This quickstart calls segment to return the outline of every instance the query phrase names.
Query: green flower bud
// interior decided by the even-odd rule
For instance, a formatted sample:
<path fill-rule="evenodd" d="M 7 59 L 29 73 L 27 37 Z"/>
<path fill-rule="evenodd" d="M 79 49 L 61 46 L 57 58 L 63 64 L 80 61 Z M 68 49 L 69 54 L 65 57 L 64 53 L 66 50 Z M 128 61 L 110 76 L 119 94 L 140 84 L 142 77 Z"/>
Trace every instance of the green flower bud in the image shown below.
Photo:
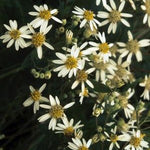
<path fill-rule="evenodd" d="M 73 27 L 79 26 L 78 25 L 78 21 L 73 21 L 72 23 Z"/>
<path fill-rule="evenodd" d="M 61 28 L 60 26 L 58 30 L 61 34 L 65 32 L 65 28 L 62 26 Z"/>
<path fill-rule="evenodd" d="M 39 78 L 40 75 L 39 72 L 37 72 L 32 75 L 36 78 Z"/>
<path fill-rule="evenodd" d="M 52 75 L 50 71 L 46 71 L 44 75 L 45 80 L 46 79 L 50 79 Z"/>
<path fill-rule="evenodd" d="M 44 79 L 45 76 L 44 73 L 40 73 L 40 79 Z"/>
<path fill-rule="evenodd" d="M 36 69 L 32 68 L 34 69 L 31 69 L 31 73 L 33 74 L 36 73 Z"/>
<path fill-rule="evenodd" d="M 67 20 L 66 19 L 62 19 L 62 24 L 63 26 L 67 24 Z"/>

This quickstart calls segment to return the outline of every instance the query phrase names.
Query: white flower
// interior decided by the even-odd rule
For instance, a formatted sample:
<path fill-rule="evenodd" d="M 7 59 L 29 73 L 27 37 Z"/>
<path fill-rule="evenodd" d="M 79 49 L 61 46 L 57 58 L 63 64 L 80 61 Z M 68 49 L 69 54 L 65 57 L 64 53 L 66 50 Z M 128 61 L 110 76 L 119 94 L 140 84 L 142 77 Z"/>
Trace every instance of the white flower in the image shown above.
<path fill-rule="evenodd" d="M 96 5 L 99 5 L 101 2 L 101 0 L 96 0 Z M 107 0 L 102 0 L 103 4 L 104 5 L 105 5 Z"/>
<path fill-rule="evenodd" d="M 58 123 L 55 129 L 56 130 L 58 130 L 54 133 L 62 133 L 67 136 L 71 136 L 74 135 L 76 129 L 77 130 L 79 128 L 84 126 L 85 125 L 81 124 L 80 125 L 81 121 L 79 121 L 74 125 L 73 126 L 74 122 L 74 119 L 71 119 L 69 122 L 67 118 L 64 118 L 62 119 L 63 123 L 64 124 Z"/>
<path fill-rule="evenodd" d="M 50 30 L 52 27 L 52 25 L 49 26 L 44 28 L 40 28 L 40 31 L 39 32 L 35 32 L 35 31 L 32 27 L 32 26 L 28 24 L 28 26 L 32 34 L 30 37 L 30 39 L 33 41 L 29 42 L 28 41 L 28 46 L 33 45 L 37 50 L 38 58 L 41 59 L 43 54 L 42 50 L 42 46 L 44 45 L 48 48 L 52 50 L 54 50 L 53 46 L 46 42 L 46 35 Z"/>
<path fill-rule="evenodd" d="M 129 144 L 125 147 L 125 150 L 143 150 L 143 148 L 149 148 L 148 144 L 149 143 L 143 140 L 145 139 L 143 139 L 145 135 L 140 132 L 142 131 L 139 130 L 135 131 L 134 129 L 131 133 L 130 131 L 131 135 L 130 135 L 128 140 Z"/>
<path fill-rule="evenodd" d="M 111 8 L 110 6 L 106 4 L 104 5 L 105 9 L 108 9 L 106 10 L 110 12 L 99 11 L 97 16 L 100 18 L 107 19 L 101 23 L 101 26 L 103 26 L 109 23 L 110 23 L 109 27 L 108 28 L 108 34 L 111 33 L 112 30 L 113 34 L 116 32 L 118 22 L 120 22 L 121 21 L 125 26 L 130 27 L 130 24 L 122 17 L 131 17 L 134 15 L 126 13 L 122 13 L 123 7 L 124 9 L 125 1 L 122 1 L 117 11 L 116 5 L 114 1 L 115 0 L 110 0 L 110 2 Z"/>
<path fill-rule="evenodd" d="M 25 101 L 23 104 L 25 108 L 26 107 L 32 105 L 34 102 L 34 105 L 33 110 L 35 114 L 38 109 L 39 111 L 39 106 L 40 102 L 48 102 L 48 99 L 47 98 L 42 96 L 42 94 L 41 94 L 44 89 L 45 89 L 46 85 L 46 83 L 42 85 L 39 89 L 39 90 L 34 89 L 33 86 L 29 86 L 31 92 L 31 96 L 26 100 Z"/>
<path fill-rule="evenodd" d="M 65 77 L 68 73 L 68 77 L 71 78 L 73 75 L 73 73 L 75 77 L 77 72 L 77 71 L 81 64 L 79 58 L 78 60 L 79 52 L 79 47 L 78 49 L 76 45 L 74 45 L 73 47 L 72 45 L 71 52 L 69 49 L 70 53 L 70 54 L 65 55 L 61 53 L 56 53 L 56 56 L 61 60 L 53 60 L 53 63 L 62 65 L 54 69 L 55 72 L 58 72 L 59 70 L 58 77 L 61 77 L 59 76 Z"/>
<path fill-rule="evenodd" d="M 74 102 L 69 103 L 64 106 L 64 107 L 60 105 L 60 102 L 57 96 L 55 96 L 55 100 L 52 96 L 51 94 L 49 97 L 50 105 L 41 104 L 40 107 L 45 108 L 43 109 L 47 109 L 50 111 L 44 115 L 42 115 L 42 116 L 38 118 L 39 122 L 43 122 L 50 118 L 50 120 L 48 128 L 50 131 L 50 129 L 55 130 L 56 124 L 58 119 L 62 119 L 67 116 L 65 114 L 64 112 L 65 110 L 75 104 L 74 103 Z"/>
<path fill-rule="evenodd" d="M 88 43 L 92 46 L 94 46 L 88 49 L 94 51 L 99 51 L 98 55 L 99 55 L 102 60 L 104 61 L 104 63 L 109 61 L 109 57 L 111 56 L 110 48 L 114 45 L 112 43 L 108 44 L 106 41 L 105 33 L 103 32 L 101 35 L 100 31 L 97 36 L 101 42 L 102 43 L 96 43 L 91 41 Z"/>
<path fill-rule="evenodd" d="M 89 139 L 87 143 L 83 137 L 82 142 L 80 139 L 76 138 L 72 138 L 72 141 L 74 142 L 68 142 L 68 147 L 73 150 L 89 150 L 89 148 L 92 142 L 92 139 Z"/>
<path fill-rule="evenodd" d="M 129 30 L 128 33 L 128 41 L 127 43 L 119 42 L 118 43 L 118 44 L 121 48 L 121 50 L 120 50 L 122 54 L 121 53 L 120 57 L 124 57 L 127 56 L 127 62 L 131 63 L 131 60 L 134 53 L 138 62 L 142 61 L 142 54 L 140 50 L 141 47 L 146 47 L 150 45 L 150 40 L 148 39 L 144 39 L 139 41 L 136 39 L 134 39 L 132 34 Z"/>
<path fill-rule="evenodd" d="M 128 0 L 130 3 L 133 9 L 136 10 L 136 8 L 135 4 L 133 0 Z M 125 0 L 120 0 L 121 2 Z"/>
<path fill-rule="evenodd" d="M 125 134 L 119 135 L 116 134 L 117 130 L 117 126 L 115 126 L 114 129 L 111 129 L 111 134 L 109 135 L 106 131 L 105 134 L 108 138 L 107 141 L 110 141 L 111 143 L 109 147 L 109 150 L 112 150 L 115 145 L 119 150 L 120 148 L 120 147 L 118 143 L 118 141 L 128 141 L 129 137 L 129 135 L 124 133 Z"/>
<path fill-rule="evenodd" d="M 31 37 L 28 34 L 30 33 L 27 26 L 24 26 L 18 29 L 18 25 L 15 19 L 14 21 L 10 20 L 9 21 L 9 22 L 10 26 L 9 26 L 5 24 L 4 23 L 4 27 L 8 30 L 5 34 L 0 37 L 0 39 L 4 39 L 3 40 L 2 42 L 4 43 L 8 42 L 7 47 L 7 48 L 11 47 L 15 42 L 15 48 L 18 52 L 19 48 L 19 47 L 23 48 L 27 47 L 27 45 L 25 41 L 24 40 L 25 37 L 27 39 Z"/>
<path fill-rule="evenodd" d="M 95 13 L 94 15 L 93 11 L 87 10 L 83 8 L 84 9 L 78 8 L 80 7 L 75 6 L 75 11 L 72 11 L 73 13 L 77 15 L 77 17 L 82 18 L 80 19 L 84 19 L 81 21 L 80 28 L 84 27 L 87 23 L 88 23 L 92 31 L 95 29 L 93 28 L 97 29 L 97 24 L 99 26 L 102 24 L 96 19 L 95 18 Z"/>
<path fill-rule="evenodd" d="M 150 74 L 149 77 L 146 75 L 144 81 L 139 84 L 141 87 L 145 87 L 144 91 L 141 96 L 142 97 L 145 99 L 150 100 L 150 95 L 149 97 L 150 93 Z"/>
<path fill-rule="evenodd" d="M 76 81 L 74 81 L 74 83 L 72 85 L 71 89 L 75 89 L 79 84 L 80 82 L 81 84 L 81 91 L 84 91 L 85 89 L 85 83 L 86 83 L 92 88 L 94 88 L 94 86 L 88 79 L 88 75 L 94 71 L 96 69 L 92 68 L 91 68 L 85 71 L 84 69 L 85 63 L 85 61 L 82 61 L 82 63 L 81 67 L 77 72 L 76 77 Z"/>
<path fill-rule="evenodd" d="M 147 24 L 145 23 L 148 22 L 148 26 L 150 27 L 150 0 L 143 0 L 144 4 L 145 5 L 141 5 L 141 9 L 146 12 L 145 13 L 143 20 L 143 24 Z"/>
<path fill-rule="evenodd" d="M 57 9 L 49 10 L 48 6 L 45 4 L 44 5 L 40 5 L 39 7 L 35 5 L 33 6 L 36 11 L 37 12 L 29 12 L 29 14 L 36 17 L 36 19 L 35 19 L 29 24 L 33 25 L 34 28 L 37 28 L 41 26 L 41 30 L 43 28 L 45 29 L 48 25 L 49 20 L 52 19 L 59 23 L 61 23 L 63 22 L 54 16 L 54 15 L 58 13 L 58 10 Z"/>

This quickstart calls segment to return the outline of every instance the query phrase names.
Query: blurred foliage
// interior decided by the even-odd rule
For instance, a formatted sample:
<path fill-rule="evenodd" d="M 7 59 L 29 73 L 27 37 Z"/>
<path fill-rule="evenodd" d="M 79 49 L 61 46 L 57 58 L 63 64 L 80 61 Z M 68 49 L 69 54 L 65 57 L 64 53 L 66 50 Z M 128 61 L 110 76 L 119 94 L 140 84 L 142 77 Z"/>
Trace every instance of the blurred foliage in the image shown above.
<path fill-rule="evenodd" d="M 6 137 L 2 140 L 0 140 L 0 147 L 2 147 L 6 150 L 49 150 L 47 149 L 59 150 L 66 149 L 68 139 L 64 139 L 63 135 L 53 133 L 47 129 L 48 121 L 42 124 L 38 123 L 37 118 L 40 114 L 44 114 L 40 111 L 35 116 L 33 113 L 32 107 L 24 108 L 22 104 L 29 95 L 29 85 L 39 88 L 43 83 L 47 82 L 47 88 L 44 90 L 43 95 L 48 97 L 49 94 L 58 95 L 64 105 L 70 99 L 77 102 L 77 103 L 74 107 L 67 110 L 68 116 L 73 117 L 76 121 L 81 120 L 86 125 L 84 128 L 84 136 L 90 137 L 90 135 L 95 133 L 94 129 L 97 127 L 93 123 L 94 117 L 92 117 L 92 107 L 94 103 L 93 101 L 86 101 L 82 106 L 78 103 L 78 97 L 72 94 L 70 87 L 73 81 L 65 80 L 59 78 L 59 83 L 57 80 L 57 74 L 53 73 L 51 80 L 44 80 L 36 79 L 30 74 L 30 69 L 36 67 L 42 68 L 42 67 L 50 63 L 44 58 L 40 62 L 36 56 L 36 49 L 28 48 L 16 52 L 13 46 L 12 48 L 6 49 L 4 44 L 0 43 L 0 103 L 1 101 L 0 110 L 0 134 L 5 134 Z M 103 10 L 103 5 L 97 7 L 94 0 L 0 0 L 0 35 L 4 34 L 4 29 L 3 24 L 8 24 L 9 19 L 16 20 L 20 26 L 24 25 L 34 19 L 28 15 L 28 12 L 33 10 L 33 6 L 34 4 L 38 5 L 46 3 L 50 7 L 59 9 L 59 18 L 71 20 L 72 10 L 75 5 L 96 11 Z M 143 13 L 140 8 L 140 1 L 137 2 L 138 7 L 136 12 L 133 11 L 129 4 L 126 5 L 125 12 L 129 12 L 134 14 L 134 19 L 130 20 L 132 30 L 135 37 L 142 38 L 150 38 L 150 29 L 145 25 L 143 25 L 138 21 L 143 19 Z M 144 77 L 144 75 L 150 73 L 150 48 L 143 48 L 142 50 L 144 61 L 140 63 L 136 62 L 136 61 L 132 64 L 131 71 L 135 72 L 136 78 Z M 108 35 L 108 42 L 127 41 L 127 28 L 124 28 L 120 23 L 116 35 Z M 64 36 L 60 37 L 54 41 L 55 29 L 58 25 L 54 24 L 55 28 L 47 35 L 48 39 L 54 46 L 58 52 L 64 44 Z M 110 91 L 110 89 L 101 84 L 94 83 L 98 92 Z M 48 51 L 50 50 L 44 50 L 44 56 L 48 55 L 50 59 L 55 56 Z M 138 97 L 142 93 L 136 82 L 133 86 L 141 93 L 136 92 Z M 76 35 L 81 36 L 76 27 L 74 30 Z M 100 31 L 106 31 L 107 26 L 100 28 Z M 95 150 L 100 148 L 101 144 L 95 145 Z M 106 118 L 100 118 L 99 122 L 103 122 Z M 132 85 L 127 85 L 124 88 L 128 89 Z M 53 67 L 51 63 L 49 67 Z M 90 133 L 85 131 L 91 131 Z M 83 42 L 81 38 L 81 43 Z"/>

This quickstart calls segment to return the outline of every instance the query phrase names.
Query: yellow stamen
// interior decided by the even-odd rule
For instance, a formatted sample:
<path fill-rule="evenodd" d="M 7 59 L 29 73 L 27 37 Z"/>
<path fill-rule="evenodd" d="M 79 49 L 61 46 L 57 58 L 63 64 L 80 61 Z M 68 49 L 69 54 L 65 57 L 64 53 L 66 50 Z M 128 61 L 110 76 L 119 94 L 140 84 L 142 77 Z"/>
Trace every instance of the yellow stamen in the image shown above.
<path fill-rule="evenodd" d="M 77 73 L 76 78 L 79 82 L 86 81 L 88 77 L 88 74 L 83 70 L 78 70 Z"/>
<path fill-rule="evenodd" d="M 88 21 L 93 20 L 94 16 L 94 13 L 91 11 L 85 10 L 84 13 L 84 18 Z"/>
<path fill-rule="evenodd" d="M 64 130 L 64 134 L 67 136 L 72 136 L 74 132 L 74 130 L 72 126 L 69 127 L 65 129 Z"/>
<path fill-rule="evenodd" d="M 82 146 L 77 150 L 89 150 L 87 147 L 83 146 Z"/>
<path fill-rule="evenodd" d="M 89 96 L 88 93 L 88 89 L 86 87 L 83 92 L 83 96 L 88 97 Z"/>
<path fill-rule="evenodd" d="M 40 100 L 41 94 L 38 90 L 36 90 L 31 93 L 31 98 L 35 101 L 36 101 Z"/>
<path fill-rule="evenodd" d="M 141 138 L 138 138 L 133 136 L 130 141 L 130 144 L 134 146 L 135 147 L 136 147 L 140 146 Z"/>
<path fill-rule="evenodd" d="M 116 23 L 121 20 L 121 16 L 119 11 L 116 10 L 112 10 L 114 11 L 110 12 L 109 17 L 109 21 L 113 23 Z"/>
<path fill-rule="evenodd" d="M 118 139 L 118 136 L 116 135 L 111 135 L 110 140 L 114 143 L 116 143 Z"/>
<path fill-rule="evenodd" d="M 109 45 L 106 43 L 101 43 L 99 46 L 99 50 L 106 54 L 107 53 L 109 52 Z"/>
<path fill-rule="evenodd" d="M 49 10 L 43 10 L 45 11 L 40 11 L 39 16 L 40 17 L 43 19 L 47 20 L 51 19 L 52 16 Z"/>
<path fill-rule="evenodd" d="M 19 38 L 21 34 L 22 33 L 18 30 L 11 30 L 13 31 L 9 31 L 11 32 L 9 33 L 12 39 L 13 38 L 15 40 Z"/>
<path fill-rule="evenodd" d="M 64 113 L 64 110 L 62 106 L 60 105 L 54 105 L 56 106 L 52 106 L 50 110 L 50 112 L 49 112 L 53 119 L 54 118 L 58 119 L 62 117 L 63 117 Z"/>
<path fill-rule="evenodd" d="M 138 51 L 139 51 L 139 44 L 137 40 L 131 40 L 130 42 L 129 40 L 126 46 L 127 49 L 132 52 L 135 53 Z"/>
<path fill-rule="evenodd" d="M 77 67 L 77 58 L 70 56 L 69 56 L 66 61 L 65 64 L 67 69 L 72 69 Z"/>
<path fill-rule="evenodd" d="M 36 47 L 42 46 L 45 41 L 45 36 L 41 33 L 35 33 L 32 37 L 32 44 Z"/>

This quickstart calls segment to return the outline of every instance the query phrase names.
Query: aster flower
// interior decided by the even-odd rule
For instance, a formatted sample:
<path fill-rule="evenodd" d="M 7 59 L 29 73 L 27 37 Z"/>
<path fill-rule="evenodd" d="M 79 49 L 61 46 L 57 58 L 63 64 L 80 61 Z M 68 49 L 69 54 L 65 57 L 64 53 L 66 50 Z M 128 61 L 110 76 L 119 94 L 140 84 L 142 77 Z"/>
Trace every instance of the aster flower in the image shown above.
<path fill-rule="evenodd" d="M 139 84 L 141 87 L 145 87 L 144 91 L 141 96 L 142 97 L 145 99 L 150 100 L 150 95 L 149 97 L 150 93 L 149 95 L 150 91 L 150 74 L 148 77 L 146 74 L 144 81 Z"/>
<path fill-rule="evenodd" d="M 82 61 L 82 64 L 80 68 L 77 72 L 76 77 L 76 79 L 73 83 L 71 87 L 71 89 L 75 89 L 81 82 L 81 91 L 84 91 L 85 89 L 85 82 L 87 84 L 92 88 L 94 88 L 93 84 L 88 80 L 88 75 L 94 71 L 96 69 L 92 68 L 88 69 L 89 70 L 84 70 L 85 62 L 86 61 Z"/>
<path fill-rule="evenodd" d="M 39 111 L 39 104 L 42 102 L 48 102 L 48 99 L 47 98 L 42 96 L 42 94 L 41 94 L 44 89 L 45 89 L 46 85 L 46 83 L 42 85 L 39 89 L 39 90 L 34 89 L 34 87 L 33 86 L 29 86 L 31 92 L 31 96 L 27 99 L 24 101 L 23 106 L 26 107 L 27 107 L 33 104 L 34 103 L 33 111 L 35 114 L 38 109 Z"/>
<path fill-rule="evenodd" d="M 133 131 L 129 133 L 131 134 L 128 139 L 129 144 L 125 147 L 125 150 L 132 150 L 130 149 L 135 150 L 143 150 L 143 148 L 149 148 L 149 146 L 148 142 L 145 141 L 144 138 L 145 135 L 140 132 L 142 131 L 139 130 L 135 131 L 134 129 Z"/>
<path fill-rule="evenodd" d="M 139 41 L 136 39 L 134 39 L 132 34 L 129 30 L 128 33 L 128 41 L 127 43 L 119 42 L 118 43 L 118 44 L 121 48 L 121 50 L 120 50 L 122 54 L 121 53 L 120 57 L 124 57 L 127 56 L 127 62 L 131 63 L 131 60 L 134 53 L 138 62 L 142 61 L 143 57 L 142 59 L 142 54 L 140 50 L 140 48 L 149 46 L 150 44 L 150 40 L 148 39 L 144 39 Z"/>
<path fill-rule="evenodd" d="M 92 65 L 94 69 L 95 68 L 96 73 L 95 76 L 96 81 L 102 80 L 100 81 L 104 82 L 105 81 L 107 76 L 105 75 L 109 73 L 109 74 L 113 75 L 115 74 L 115 70 L 117 70 L 116 65 L 113 60 L 110 59 L 109 62 L 104 63 L 103 60 L 102 61 L 96 53 L 94 54 L 93 52 L 93 57 L 97 59 L 94 59 L 92 63 L 90 63 L 91 67 Z"/>
<path fill-rule="evenodd" d="M 112 129 L 111 130 L 110 136 L 107 132 L 104 132 L 107 137 L 107 141 L 110 141 L 111 143 L 109 147 L 109 150 L 112 150 L 115 145 L 119 150 L 120 147 L 118 143 L 118 141 L 127 141 L 129 139 L 129 135 L 124 133 L 125 134 L 119 135 L 117 135 L 117 126 L 116 126 Z"/>
<path fill-rule="evenodd" d="M 41 104 L 40 107 L 46 109 L 47 109 L 50 111 L 44 115 L 42 115 L 42 116 L 38 118 L 39 122 L 43 122 L 50 118 L 50 120 L 48 128 L 50 131 L 50 129 L 55 130 L 56 124 L 58 120 L 58 119 L 62 119 L 67 116 L 65 115 L 64 111 L 67 109 L 73 105 L 74 105 L 74 102 L 69 103 L 64 106 L 64 107 L 60 105 L 60 102 L 57 96 L 55 96 L 55 99 L 51 94 L 49 97 L 50 105 Z"/>
<path fill-rule="evenodd" d="M 145 5 L 141 5 L 141 9 L 146 12 L 145 13 L 143 20 L 143 24 L 147 24 L 145 23 L 148 22 L 148 26 L 150 27 L 150 0 L 143 0 L 144 4 Z"/>
<path fill-rule="evenodd" d="M 122 13 L 123 7 L 124 9 L 125 1 L 122 1 L 118 9 L 118 11 L 116 5 L 114 1 L 115 0 L 110 0 L 110 3 L 111 7 L 108 5 L 106 4 L 104 5 L 105 9 L 109 12 L 99 11 L 97 16 L 100 18 L 107 19 L 101 23 L 101 26 L 103 26 L 109 23 L 110 23 L 109 27 L 108 28 L 108 34 L 110 34 L 112 30 L 113 34 L 116 32 L 118 22 L 122 22 L 125 26 L 130 27 L 130 24 L 123 18 L 125 17 L 129 18 L 132 17 L 132 14 L 126 13 Z"/>
<path fill-rule="evenodd" d="M 2 42 L 4 43 L 8 42 L 7 47 L 7 48 L 11 47 L 15 42 L 15 48 L 18 52 L 20 46 L 22 48 L 28 47 L 27 46 L 27 45 L 25 41 L 24 42 L 24 38 L 26 39 L 30 38 L 30 31 L 29 31 L 27 26 L 24 26 L 18 29 L 18 25 L 16 20 L 12 21 L 14 20 L 9 20 L 9 22 L 10 26 L 9 26 L 5 24 L 4 23 L 4 27 L 8 30 L 5 34 L 0 37 L 0 39 L 4 39 L 3 40 Z"/>
<path fill-rule="evenodd" d="M 61 66 L 58 67 L 53 70 L 56 72 L 58 72 L 59 70 L 58 77 L 61 77 L 59 76 L 65 77 L 68 73 L 68 77 L 71 78 L 73 75 L 73 73 L 75 77 L 77 72 L 77 71 L 81 65 L 81 63 L 79 59 L 78 60 L 79 52 L 79 48 L 75 45 L 73 45 L 71 49 L 71 51 L 70 49 L 66 51 L 70 51 L 70 53 L 71 54 L 67 54 L 65 55 L 61 53 L 56 53 L 56 56 L 61 60 L 53 60 L 53 63 L 61 65 Z"/>
<path fill-rule="evenodd" d="M 82 9 L 76 6 L 74 7 L 75 11 L 72 11 L 73 13 L 77 15 L 78 18 L 82 19 L 80 26 L 80 28 L 84 27 L 87 23 L 89 24 L 92 31 L 95 29 L 93 28 L 97 29 L 97 24 L 99 26 L 102 24 L 96 19 L 95 18 L 95 13 L 94 15 L 93 11 L 84 9 L 85 8 Z"/>
<path fill-rule="evenodd" d="M 42 5 L 39 6 L 39 7 L 35 5 L 33 6 L 36 11 L 37 12 L 29 12 L 29 15 L 35 16 L 37 18 L 33 20 L 30 24 L 35 28 L 37 28 L 41 26 L 41 31 L 43 27 L 45 29 L 48 25 L 49 20 L 52 19 L 57 22 L 60 23 L 61 23 L 63 22 L 59 19 L 55 17 L 55 14 L 59 13 L 58 12 L 58 10 L 56 9 L 50 10 L 46 4 Z"/>
<path fill-rule="evenodd" d="M 28 24 L 28 26 L 32 34 L 31 36 L 30 34 L 30 39 L 33 41 L 29 42 L 28 41 L 28 46 L 33 45 L 37 50 L 38 58 L 41 59 L 43 54 L 42 50 L 42 46 L 44 45 L 48 48 L 52 50 L 54 50 L 53 46 L 46 42 L 46 34 L 51 30 L 52 26 L 51 24 L 50 26 L 43 28 L 41 28 L 39 32 L 35 32 L 35 31 L 32 27 L 32 26 Z"/>
<path fill-rule="evenodd" d="M 102 43 L 97 43 L 90 41 L 89 44 L 94 47 L 89 48 L 89 50 L 95 51 L 99 51 L 98 56 L 99 54 L 100 58 L 104 61 L 104 63 L 109 61 L 109 57 L 111 56 L 110 48 L 114 45 L 112 43 L 108 44 L 106 41 L 105 33 L 103 32 L 101 35 L 100 31 L 97 36 L 98 38 L 101 42 Z"/>
<path fill-rule="evenodd" d="M 71 119 L 69 122 L 67 118 L 64 118 L 62 119 L 63 123 L 64 124 L 58 123 L 55 129 L 57 131 L 54 133 L 62 133 L 66 136 L 70 136 L 74 135 L 75 130 L 79 129 L 79 128 L 84 126 L 85 125 L 81 124 L 80 125 L 81 121 L 79 121 L 74 125 L 73 126 L 74 122 L 74 119 Z"/>
<path fill-rule="evenodd" d="M 68 142 L 68 147 L 73 150 L 89 150 L 89 148 L 92 142 L 92 139 L 90 139 L 86 142 L 84 138 L 83 137 L 82 142 L 80 139 L 76 138 L 72 138 L 72 142 Z"/>

